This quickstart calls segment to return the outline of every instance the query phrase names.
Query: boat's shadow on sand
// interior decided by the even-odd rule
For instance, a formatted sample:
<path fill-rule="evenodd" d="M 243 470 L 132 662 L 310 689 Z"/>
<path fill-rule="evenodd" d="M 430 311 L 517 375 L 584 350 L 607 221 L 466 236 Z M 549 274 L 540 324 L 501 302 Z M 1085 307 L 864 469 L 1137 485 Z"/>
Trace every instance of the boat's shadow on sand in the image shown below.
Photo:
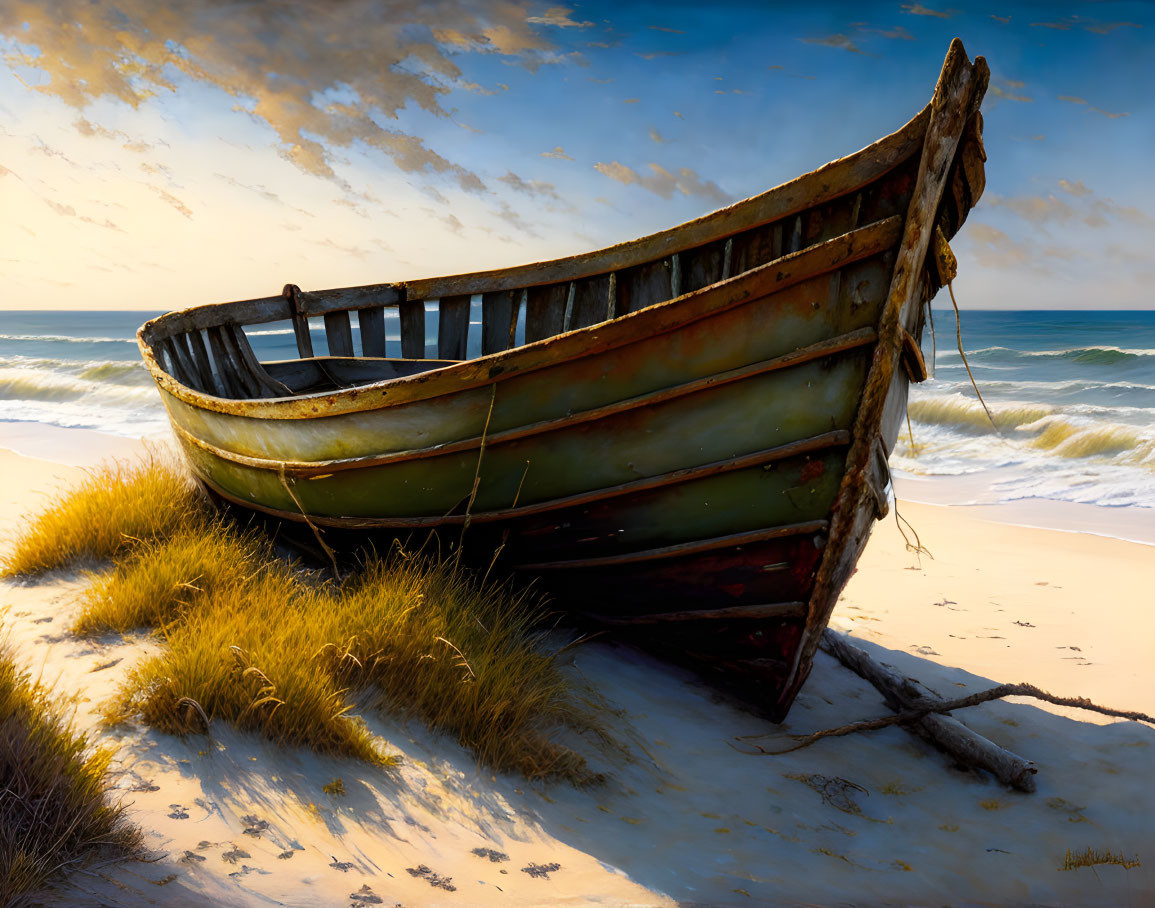
<path fill-rule="evenodd" d="M 610 702 L 610 725 L 623 749 L 585 748 L 606 783 L 582 788 L 491 774 L 452 742 L 433 739 L 417 723 L 369 722 L 405 760 L 396 771 L 289 750 L 225 729 L 212 740 L 130 732 L 120 741 L 121 787 L 162 860 L 78 876 L 78 894 L 115 904 L 315 904 L 315 898 L 339 899 L 365 885 L 392 903 L 398 882 L 412 886 L 412 868 L 452 877 L 457 891 L 422 890 L 433 903 L 488 901 L 503 882 L 513 904 L 595 896 L 613 871 L 682 905 L 917 902 L 945 897 L 953 903 L 1139 904 L 1153 882 L 1148 867 L 1061 871 L 1066 852 L 1091 847 L 1132 858 L 1150 841 L 1151 793 L 1144 783 L 1152 764 L 1155 729 L 1133 723 L 1093 724 L 1018 702 L 996 701 L 957 715 L 978 732 L 1038 764 L 1038 793 L 1026 795 L 952 766 L 949 759 L 897 728 L 829 740 L 778 757 L 756 753 L 790 745 L 792 736 L 886 713 L 881 697 L 866 683 L 823 654 L 786 723 L 778 727 L 734 705 L 689 675 L 630 648 L 591 643 L 576 650 L 570 670 Z M 946 696 L 985 689 L 996 681 L 856 640 L 877 657 Z M 560 863 L 548 878 L 523 878 L 522 867 Z M 510 857 L 499 864 L 473 854 L 484 847 Z M 325 792 L 338 778 L 344 795 Z"/>

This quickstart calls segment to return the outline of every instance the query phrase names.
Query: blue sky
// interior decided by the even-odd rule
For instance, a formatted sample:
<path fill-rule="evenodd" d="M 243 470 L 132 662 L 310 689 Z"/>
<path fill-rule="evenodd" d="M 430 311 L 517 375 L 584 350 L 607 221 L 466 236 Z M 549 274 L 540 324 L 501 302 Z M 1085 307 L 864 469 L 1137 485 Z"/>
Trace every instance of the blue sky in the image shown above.
<path fill-rule="evenodd" d="M 894 131 L 927 102 L 951 37 L 990 61 L 993 83 L 984 106 L 988 177 L 987 193 L 958 238 L 960 305 L 975 308 L 1155 308 L 1155 197 L 1152 176 L 1155 7 L 1147 3 L 727 3 L 333 2 L 189 2 L 171 10 L 147 0 L 0 0 L 0 291 L 0 308 L 167 308 L 276 293 L 286 281 L 317 289 L 495 267 L 588 250 L 662 229 L 792 178 Z"/>

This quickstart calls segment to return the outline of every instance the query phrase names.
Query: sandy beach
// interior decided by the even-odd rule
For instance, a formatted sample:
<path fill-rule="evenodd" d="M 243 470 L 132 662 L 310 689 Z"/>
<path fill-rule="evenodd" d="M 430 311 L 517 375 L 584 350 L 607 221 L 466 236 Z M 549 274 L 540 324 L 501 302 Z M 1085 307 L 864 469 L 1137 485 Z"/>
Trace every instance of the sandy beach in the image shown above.
<path fill-rule="evenodd" d="M 777 727 L 724 700 L 694 677 L 629 648 L 596 641 L 567 652 L 568 672 L 608 701 L 620 752 L 588 752 L 607 783 L 589 788 L 535 784 L 480 769 L 472 756 L 414 723 L 368 721 L 403 762 L 398 771 L 284 750 L 221 726 L 212 737 L 173 738 L 137 726 L 100 730 L 95 712 L 137 660 L 162 644 L 149 637 L 81 639 L 68 632 L 84 577 L 60 572 L 33 583 L 0 585 L 5 633 L 26 665 L 76 704 L 76 724 L 117 751 L 110 782 L 144 832 L 154 862 L 88 868 L 45 897 L 44 904 L 78 905 L 668 905 L 837 904 L 1144 905 L 1155 899 L 1155 728 L 1031 701 L 1006 699 L 957 713 L 968 726 L 1038 765 L 1038 792 L 1026 795 L 953 767 L 948 759 L 898 728 L 834 739 L 780 757 L 752 753 L 752 742 L 775 750 L 797 735 L 888 712 L 873 687 L 823 654 L 785 724 Z M 1098 535 L 1016 526 L 967 509 L 898 501 L 934 558 L 907 552 L 893 516 L 879 525 L 831 621 L 870 653 L 947 697 L 1015 680 L 1120 708 L 1155 712 L 1155 615 L 1148 606 L 1155 579 L 1155 547 Z M 0 451 L 0 532 L 9 533 L 79 474 L 77 465 L 115 452 L 95 446 L 91 433 L 63 430 L 56 443 L 72 465 Z M 1141 863 L 1061 871 L 1066 854 L 1090 847 Z M 323 790 L 340 778 L 344 796 Z"/>

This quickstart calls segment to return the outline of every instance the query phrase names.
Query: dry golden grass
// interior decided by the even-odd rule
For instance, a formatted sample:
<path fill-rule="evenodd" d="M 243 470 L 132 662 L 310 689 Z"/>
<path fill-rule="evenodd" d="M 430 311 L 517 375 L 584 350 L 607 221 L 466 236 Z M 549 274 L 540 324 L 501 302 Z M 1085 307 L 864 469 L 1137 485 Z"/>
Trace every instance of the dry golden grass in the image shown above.
<path fill-rule="evenodd" d="M 105 795 L 104 777 L 111 754 L 107 751 L 90 751 L 86 738 L 70 731 L 48 693 L 17 670 L 8 653 L 0 648 L 0 902 L 14 904 L 40 889 L 57 873 L 101 855 L 127 857 L 140 851 L 140 832 L 126 822 L 119 807 L 110 806 Z"/>
<path fill-rule="evenodd" d="M 577 781 L 590 778 L 582 757 L 553 739 L 559 729 L 598 730 L 542 647 L 536 628 L 543 616 L 541 602 L 506 586 L 478 583 L 452 564 L 395 553 L 386 559 L 371 555 L 342 583 L 327 582 L 278 558 L 267 538 L 214 515 L 180 466 L 153 455 L 139 464 L 105 466 L 49 507 L 23 531 L 2 563 L 6 575 L 35 574 L 84 559 L 113 559 L 111 569 L 91 577 L 74 630 L 83 635 L 151 628 L 166 637 L 166 650 L 137 667 L 107 714 L 112 721 L 137 716 L 157 729 L 180 734 L 209 731 L 213 720 L 227 721 L 282 743 L 389 765 L 395 759 L 381 753 L 365 723 L 349 712 L 367 708 L 417 718 L 454 738 L 492 768 L 520 771 L 530 777 L 561 776 Z"/>
<path fill-rule="evenodd" d="M 0 577 L 34 575 L 87 560 L 103 560 L 122 554 L 141 542 L 159 538 L 208 518 L 208 505 L 184 468 L 170 456 L 151 452 L 137 462 L 115 461 L 89 471 L 87 479 L 54 501 L 11 539 L 6 551 L 0 557 Z"/>
<path fill-rule="evenodd" d="M 158 729 L 180 734 L 206 731 L 206 720 L 225 720 L 279 742 L 389 765 L 394 759 L 381 754 L 364 723 L 348 713 L 360 704 L 422 719 L 432 728 L 452 735 L 489 766 L 540 776 L 588 777 L 581 756 L 551 739 L 552 730 L 589 724 L 550 657 L 540 651 L 535 625 L 542 615 L 536 602 L 500 586 L 483 587 L 446 564 L 397 554 L 386 560 L 370 556 L 355 575 L 339 585 L 282 564 L 254 541 L 216 523 L 140 550 L 92 588 L 78 626 L 89 632 L 146 626 L 163 627 L 167 650 L 137 667 L 108 715 L 113 721 L 137 716 Z"/>

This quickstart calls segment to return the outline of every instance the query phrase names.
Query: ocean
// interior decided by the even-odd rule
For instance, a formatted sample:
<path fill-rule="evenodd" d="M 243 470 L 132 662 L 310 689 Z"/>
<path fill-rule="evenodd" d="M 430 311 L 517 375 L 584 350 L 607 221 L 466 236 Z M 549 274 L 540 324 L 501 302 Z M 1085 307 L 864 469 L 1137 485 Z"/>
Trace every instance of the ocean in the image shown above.
<path fill-rule="evenodd" d="M 998 428 L 993 428 L 976 395 L 955 344 L 954 312 L 935 310 L 936 339 L 924 338 L 924 349 L 934 377 L 911 390 L 909 432 L 903 431 L 890 462 L 897 480 L 936 484 L 938 501 L 954 504 L 992 504 L 1039 499 L 1110 507 L 1155 508 L 1155 311 L 963 311 L 963 340 L 971 370 Z M 0 311 L 0 445 L 4 445 L 6 424 L 78 427 L 123 437 L 167 437 L 168 423 L 151 379 L 141 363 L 133 334 L 142 322 L 159 312 Z M 259 359 L 295 356 L 292 333 L 287 329 L 256 329 L 248 332 Z"/>

